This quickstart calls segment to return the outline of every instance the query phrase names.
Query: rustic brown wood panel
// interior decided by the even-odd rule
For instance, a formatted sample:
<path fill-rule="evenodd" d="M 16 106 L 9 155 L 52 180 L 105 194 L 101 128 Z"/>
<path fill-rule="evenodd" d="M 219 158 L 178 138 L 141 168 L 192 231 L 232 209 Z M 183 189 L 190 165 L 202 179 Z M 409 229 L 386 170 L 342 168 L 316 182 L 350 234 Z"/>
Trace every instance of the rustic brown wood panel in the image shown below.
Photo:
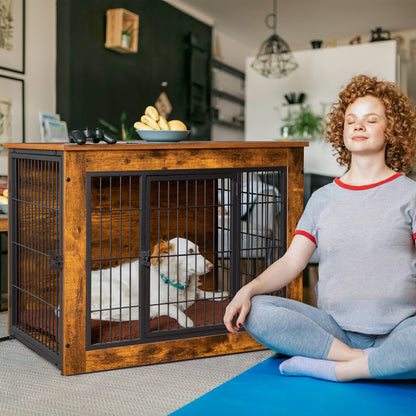
<path fill-rule="evenodd" d="M 144 149 L 132 149 L 128 152 L 123 151 L 101 152 L 94 152 L 88 153 L 87 162 L 87 167 L 88 171 L 97 171 L 106 170 L 110 171 L 151 170 L 157 170 L 172 169 L 170 170 L 191 169 L 231 168 L 284 166 L 285 157 L 279 152 L 267 149 L 214 149 Z"/>
<path fill-rule="evenodd" d="M 235 334 L 216 335 L 178 340 L 167 341 L 124 347 L 120 347 L 98 350 L 88 351 L 86 361 L 86 372 L 90 372 L 144 365 L 167 362 L 206 357 L 265 349 L 265 347 L 258 343 L 246 332 Z"/>
<path fill-rule="evenodd" d="M 303 149 L 295 149 L 291 148 L 287 150 L 288 159 L 287 163 L 288 169 L 288 174 L 287 178 L 288 184 L 287 188 L 288 206 L 287 235 L 288 246 L 291 242 L 298 222 L 303 211 L 303 160 L 304 158 Z M 292 299 L 302 301 L 303 294 L 302 287 L 302 274 L 297 279 L 290 283 L 287 288 L 287 296 Z"/>
<path fill-rule="evenodd" d="M 86 210 L 86 197 L 85 154 L 80 153 L 64 154 L 63 208 L 64 212 L 63 225 L 63 249 L 64 253 L 63 276 L 63 299 L 61 323 L 63 327 L 62 351 L 63 363 L 62 373 L 66 375 L 85 372 L 86 330 Z"/>

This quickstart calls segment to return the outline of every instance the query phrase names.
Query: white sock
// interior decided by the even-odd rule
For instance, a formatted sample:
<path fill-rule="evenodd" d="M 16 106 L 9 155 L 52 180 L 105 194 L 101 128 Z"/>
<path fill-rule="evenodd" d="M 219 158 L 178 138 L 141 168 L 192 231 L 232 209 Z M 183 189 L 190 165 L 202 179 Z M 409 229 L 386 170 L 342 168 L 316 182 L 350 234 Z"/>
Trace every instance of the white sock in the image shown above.
<path fill-rule="evenodd" d="M 286 376 L 305 376 L 332 381 L 338 381 L 335 375 L 335 367 L 337 363 L 336 361 L 332 361 L 299 356 L 295 356 L 283 362 L 282 362 L 279 368 L 281 373 Z"/>

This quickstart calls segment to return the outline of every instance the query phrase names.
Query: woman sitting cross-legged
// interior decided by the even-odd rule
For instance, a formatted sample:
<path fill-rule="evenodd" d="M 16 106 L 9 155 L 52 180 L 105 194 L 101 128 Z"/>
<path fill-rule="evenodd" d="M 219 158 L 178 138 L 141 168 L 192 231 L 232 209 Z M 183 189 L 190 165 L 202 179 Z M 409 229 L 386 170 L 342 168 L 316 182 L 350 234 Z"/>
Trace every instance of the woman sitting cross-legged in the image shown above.
<path fill-rule="evenodd" d="M 280 373 L 290 376 L 307 376 L 334 381 L 376 378 L 381 379 L 416 379 L 416 182 L 405 176 L 414 165 L 416 150 L 416 117 L 408 98 L 395 84 L 362 75 L 353 78 L 341 92 L 326 118 L 324 134 L 338 154 L 338 162 L 348 168 L 343 176 L 313 193 L 298 224 L 293 240 L 285 255 L 251 282 L 239 290 L 227 308 L 223 321 L 230 332 L 236 333 L 243 324 L 253 337 L 268 348 L 293 357 L 280 364 Z M 317 290 L 318 308 L 288 299 L 265 295 L 280 289 L 295 279 L 306 266 L 316 247 L 320 258 Z M 231 321 L 238 314 L 236 325 Z"/>

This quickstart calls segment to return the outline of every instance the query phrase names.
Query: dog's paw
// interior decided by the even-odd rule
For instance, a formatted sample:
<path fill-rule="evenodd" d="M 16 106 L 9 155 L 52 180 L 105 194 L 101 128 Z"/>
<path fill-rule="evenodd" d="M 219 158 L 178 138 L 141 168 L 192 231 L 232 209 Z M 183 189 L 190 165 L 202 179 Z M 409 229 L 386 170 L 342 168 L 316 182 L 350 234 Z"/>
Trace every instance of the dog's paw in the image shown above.
<path fill-rule="evenodd" d="M 224 291 L 220 292 L 214 292 L 214 300 L 216 301 L 223 300 L 229 297 L 229 292 L 227 291 Z"/>
<path fill-rule="evenodd" d="M 191 328 L 195 326 L 193 321 L 189 318 L 186 318 L 186 320 L 179 319 L 179 323 L 181 327 L 186 328 Z"/>

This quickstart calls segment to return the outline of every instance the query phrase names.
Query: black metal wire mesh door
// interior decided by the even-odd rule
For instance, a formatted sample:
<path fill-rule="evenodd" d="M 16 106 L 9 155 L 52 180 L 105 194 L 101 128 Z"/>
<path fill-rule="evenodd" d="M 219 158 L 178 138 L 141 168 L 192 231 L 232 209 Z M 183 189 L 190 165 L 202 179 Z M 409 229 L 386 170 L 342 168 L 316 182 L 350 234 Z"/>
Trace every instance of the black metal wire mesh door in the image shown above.
<path fill-rule="evenodd" d="M 138 173 L 114 174 L 99 173 L 87 175 L 87 308 L 90 314 L 87 318 L 87 345 L 98 345 L 110 342 L 133 341 L 142 338 L 137 325 L 141 311 L 139 299 L 140 276 L 144 275 L 138 271 L 141 267 L 139 262 L 141 246 L 139 236 L 142 231 L 141 209 L 142 176 Z"/>
<path fill-rule="evenodd" d="M 61 346 L 60 341 L 62 333 L 59 322 L 61 289 L 62 248 L 62 159 L 58 156 L 51 156 L 40 153 L 34 156 L 17 155 L 10 151 L 9 163 L 10 175 L 9 216 L 9 262 L 11 281 L 11 334 L 34 349 L 57 365 L 61 366 Z"/>
<path fill-rule="evenodd" d="M 260 274 L 275 261 L 283 255 L 286 249 L 286 168 L 259 169 L 258 168 L 237 170 L 232 182 L 226 181 L 218 189 L 219 202 L 218 223 L 218 236 L 219 254 L 218 261 L 224 274 L 231 274 L 233 278 L 223 280 L 231 282 L 230 291 L 232 295 L 240 288 L 248 283 Z M 235 213 L 232 217 L 228 211 L 230 200 L 235 209 Z M 285 296 L 284 288 L 276 295 Z"/>
<path fill-rule="evenodd" d="M 87 320 L 87 337 L 89 348 L 98 348 L 102 346 L 131 344 L 225 332 L 222 321 L 230 297 L 242 286 L 253 279 L 284 253 L 286 244 L 285 185 L 286 181 L 285 170 L 277 168 L 265 170 L 197 170 L 193 171 L 96 173 L 87 175 L 87 294 L 87 311 L 91 312 Z"/>

